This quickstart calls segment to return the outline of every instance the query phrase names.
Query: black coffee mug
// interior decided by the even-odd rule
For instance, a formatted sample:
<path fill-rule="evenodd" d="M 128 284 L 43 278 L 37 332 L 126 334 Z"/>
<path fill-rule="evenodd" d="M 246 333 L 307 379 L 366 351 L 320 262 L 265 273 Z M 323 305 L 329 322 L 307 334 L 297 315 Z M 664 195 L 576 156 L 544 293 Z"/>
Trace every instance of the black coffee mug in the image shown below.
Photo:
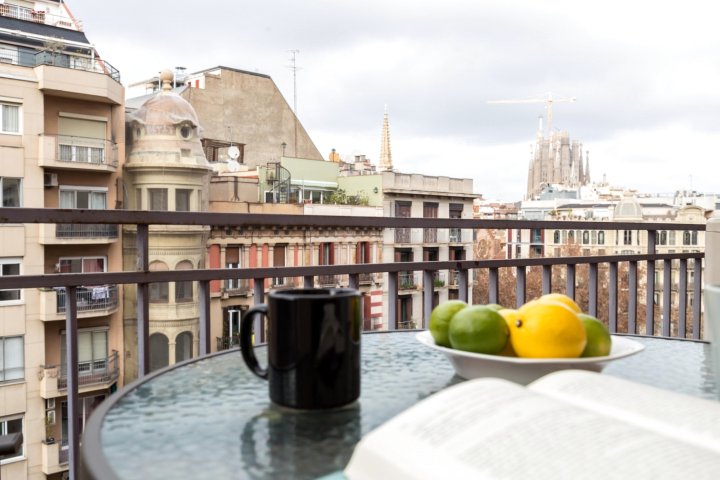
<path fill-rule="evenodd" d="M 268 304 L 255 305 L 246 312 L 242 319 L 240 333 L 240 345 L 243 359 L 254 374 L 269 381 L 270 399 L 278 405 L 301 409 L 323 409 L 340 407 L 354 402 L 360 395 L 360 342 L 362 319 L 361 296 L 357 290 L 336 288 L 323 289 L 293 289 L 270 292 L 268 296 Z M 267 332 L 268 368 L 260 367 L 252 345 L 253 318 L 258 314 L 267 316 Z"/>

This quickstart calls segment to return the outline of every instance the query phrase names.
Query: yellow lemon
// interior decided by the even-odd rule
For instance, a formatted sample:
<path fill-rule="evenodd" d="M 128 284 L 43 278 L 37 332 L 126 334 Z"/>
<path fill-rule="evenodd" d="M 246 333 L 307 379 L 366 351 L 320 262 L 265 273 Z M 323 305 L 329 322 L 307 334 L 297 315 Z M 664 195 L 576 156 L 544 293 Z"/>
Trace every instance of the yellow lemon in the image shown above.
<path fill-rule="evenodd" d="M 564 294 L 558 293 L 549 293 L 551 294 L 546 294 L 540 297 L 537 301 L 552 301 L 561 303 L 567 306 L 572 309 L 576 313 L 582 313 L 581 309 L 573 299 L 568 296 Z"/>
<path fill-rule="evenodd" d="M 498 312 L 504 319 L 506 323 L 511 335 L 512 333 L 512 327 L 519 318 L 519 314 L 518 310 L 504 308 L 498 311 Z M 509 339 L 504 348 L 499 354 L 499 355 L 516 357 L 517 355 L 513 348 L 511 339 Z"/>
<path fill-rule="evenodd" d="M 586 330 L 576 312 L 563 303 L 548 301 L 534 301 L 523 305 L 518 311 L 518 317 L 511 327 L 510 337 L 513 348 L 518 356 L 532 358 L 576 358 L 581 355 L 586 345 L 587 339 Z"/>

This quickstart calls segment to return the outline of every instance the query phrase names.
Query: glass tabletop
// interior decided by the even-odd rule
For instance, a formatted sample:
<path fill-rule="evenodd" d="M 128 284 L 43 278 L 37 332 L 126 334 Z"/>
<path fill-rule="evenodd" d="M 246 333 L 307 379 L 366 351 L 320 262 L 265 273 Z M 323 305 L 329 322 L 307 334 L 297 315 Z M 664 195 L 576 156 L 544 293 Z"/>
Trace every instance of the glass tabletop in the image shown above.
<path fill-rule="evenodd" d="M 461 380 L 443 355 L 415 341 L 416 332 L 367 333 L 362 339 L 362 387 L 359 401 L 344 409 L 318 412 L 296 411 L 275 406 L 269 401 L 267 383 L 254 376 L 244 365 L 237 349 L 190 362 L 125 388 L 105 403 L 92 419 L 84 435 L 82 462 L 98 478 L 172 478 L 316 478 L 344 468 L 349 460 L 354 447 L 362 436 L 423 398 Z M 717 399 L 717 389 L 711 365 L 709 345 L 696 342 L 650 338 L 635 338 L 646 346 L 645 352 L 608 364 L 604 373 L 700 397 Z M 264 362 L 265 347 L 257 347 L 258 357 Z"/>

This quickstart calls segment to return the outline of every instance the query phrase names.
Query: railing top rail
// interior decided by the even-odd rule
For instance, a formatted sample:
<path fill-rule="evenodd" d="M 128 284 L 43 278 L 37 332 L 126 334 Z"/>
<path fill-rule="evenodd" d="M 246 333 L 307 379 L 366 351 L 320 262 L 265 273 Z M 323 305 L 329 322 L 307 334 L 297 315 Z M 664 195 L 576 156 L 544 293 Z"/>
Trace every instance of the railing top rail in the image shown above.
<path fill-rule="evenodd" d="M 581 264 L 594 264 L 614 262 L 689 259 L 704 259 L 704 252 L 689 253 L 621 255 L 531 258 L 527 259 L 440 261 L 379 263 L 371 264 L 352 264 L 317 266 L 247 268 L 156 271 L 57 274 L 9 276 L 0 277 L 0 289 L 25 288 L 47 288 L 67 286 L 82 286 L 90 284 L 124 284 L 187 281 L 203 281 L 233 279 L 245 279 L 283 277 L 292 277 L 388 272 L 388 273 L 429 270 L 447 270 L 528 266 Z"/>
<path fill-rule="evenodd" d="M 303 227 L 362 227 L 393 228 L 414 227 L 498 229 L 519 229 L 644 230 L 648 231 L 661 230 L 688 230 L 705 231 L 705 224 L 648 222 L 574 221 L 497 220 L 477 219 L 374 217 L 366 217 L 305 215 L 244 213 L 146 211 L 124 210 L 58 209 L 38 208 L 2 208 L 0 212 L 0 224 L 5 223 L 113 223 L 131 225 L 193 225 L 229 227 L 270 226 L 281 225 Z"/>

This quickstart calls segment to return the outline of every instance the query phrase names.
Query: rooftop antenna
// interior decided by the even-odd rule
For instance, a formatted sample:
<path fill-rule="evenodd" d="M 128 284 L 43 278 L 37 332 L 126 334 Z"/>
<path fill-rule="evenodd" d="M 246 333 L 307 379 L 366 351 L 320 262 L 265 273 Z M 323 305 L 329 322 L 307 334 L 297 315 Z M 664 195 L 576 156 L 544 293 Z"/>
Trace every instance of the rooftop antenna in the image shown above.
<path fill-rule="evenodd" d="M 289 67 L 293 73 L 293 110 L 296 116 L 297 114 L 297 90 L 296 75 L 299 68 L 296 64 L 296 56 L 299 52 L 299 49 L 288 50 L 292 56 L 290 59 L 291 63 Z"/>

